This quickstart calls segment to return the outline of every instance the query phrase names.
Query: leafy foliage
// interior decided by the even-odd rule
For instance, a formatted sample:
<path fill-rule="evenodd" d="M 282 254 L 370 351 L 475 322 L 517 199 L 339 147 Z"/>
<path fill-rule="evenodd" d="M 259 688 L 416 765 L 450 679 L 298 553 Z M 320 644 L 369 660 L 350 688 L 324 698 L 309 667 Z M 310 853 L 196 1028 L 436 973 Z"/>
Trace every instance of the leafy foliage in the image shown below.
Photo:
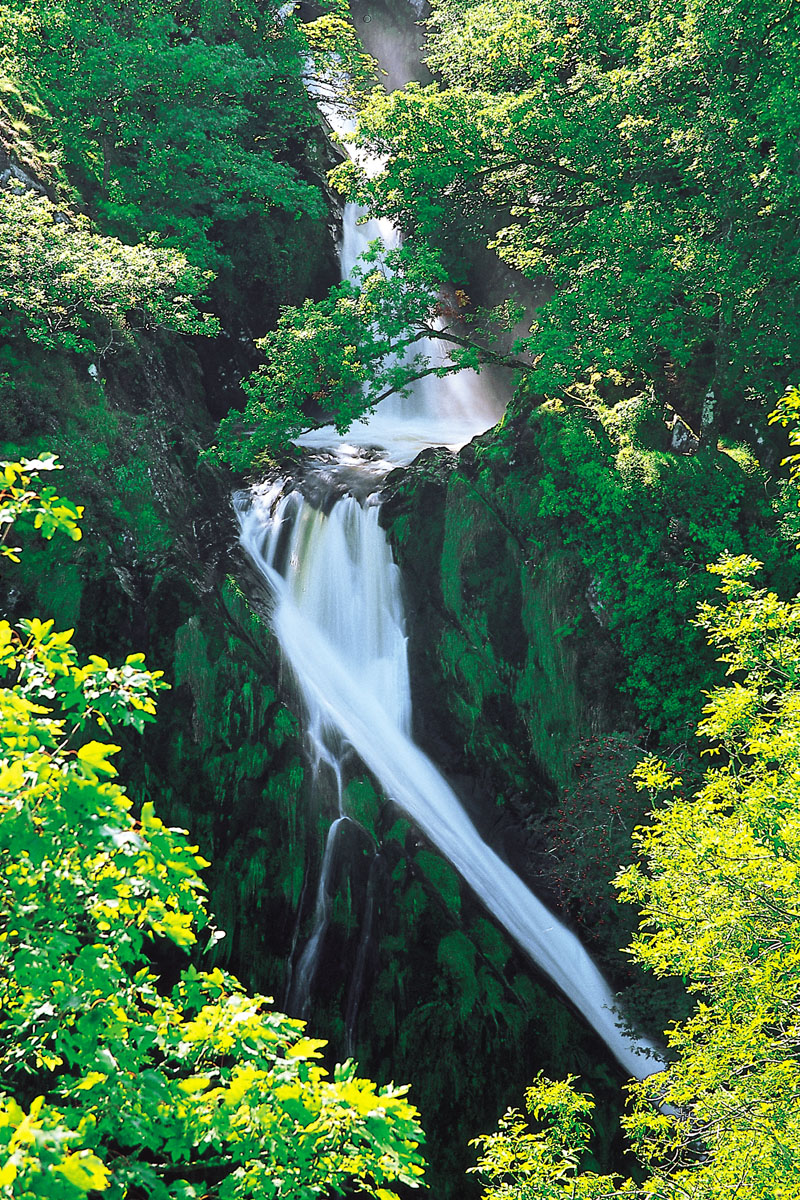
<path fill-rule="evenodd" d="M 338 109 L 349 113 L 356 109 L 359 101 L 373 89 L 377 83 L 378 65 L 366 52 L 357 32 L 347 0 L 322 0 L 316 7 L 322 11 L 312 20 L 304 21 L 300 31 L 307 54 L 306 72 L 313 92 Z"/>
<path fill-rule="evenodd" d="M 761 564 L 744 556 L 724 556 L 711 570 L 720 580 L 723 605 L 702 604 L 698 621 L 725 664 L 729 681 L 710 692 L 698 732 L 713 759 L 695 796 L 682 798 L 682 782 L 659 759 L 646 760 L 636 772 L 641 787 L 671 799 L 635 837 L 640 861 L 618 875 L 621 897 L 641 906 L 642 919 L 631 949 L 634 959 L 661 978 L 680 974 L 697 1000 L 692 1016 L 666 1031 L 671 1058 L 664 1070 L 632 1086 L 633 1107 L 624 1124 L 647 1174 L 643 1182 L 614 1180 L 577 1169 L 583 1142 L 578 1127 L 586 1101 L 561 1086 L 538 1081 L 529 1098 L 545 1119 L 545 1131 L 523 1138 L 513 1115 L 497 1137 L 479 1140 L 485 1151 L 479 1166 L 490 1182 L 486 1197 L 603 1196 L 724 1197 L 733 1193 L 749 1199 L 794 1195 L 800 1160 L 797 991 L 800 954 L 798 898 L 800 843 L 798 817 L 800 598 L 784 603 L 774 593 L 755 589 L 751 581 Z"/>
<path fill-rule="evenodd" d="M 220 423 L 217 457 L 240 468 L 249 466 L 261 456 L 275 450 L 310 424 L 309 407 L 329 414 L 340 432 L 373 408 L 384 395 L 402 391 L 414 379 L 429 375 L 444 376 L 476 361 L 472 350 L 455 351 L 450 362 L 434 366 L 428 354 L 414 349 L 423 338 L 444 336 L 434 322 L 441 309 L 439 291 L 445 276 L 435 254 L 406 247 L 389 251 L 374 241 L 350 279 L 335 287 L 321 301 L 306 300 L 300 307 L 284 308 L 276 328 L 256 343 L 265 355 L 265 364 L 243 383 L 248 399 L 244 414 L 231 414 Z"/>
<path fill-rule="evenodd" d="M 248 400 L 243 414 L 233 413 L 220 423 L 218 444 L 211 456 L 242 470 L 280 449 L 290 439 L 321 418 L 332 422 L 341 434 L 389 395 L 403 395 L 416 380 L 431 376 L 442 378 L 466 368 L 479 369 L 482 364 L 507 361 L 490 343 L 497 340 L 496 325 L 510 325 L 517 315 L 511 304 L 477 315 L 464 312 L 470 300 L 462 289 L 450 289 L 439 255 L 424 244 L 408 243 L 392 249 L 375 240 L 358 261 L 349 279 L 330 289 L 324 299 L 282 309 L 276 328 L 255 343 L 264 353 L 266 362 L 242 383 Z M 481 328 L 469 328 L 470 321 Z"/>
<path fill-rule="evenodd" d="M 232 976 L 188 966 L 170 992 L 152 969 L 152 951 L 159 945 L 185 950 L 219 935 L 209 921 L 199 869 L 207 865 L 182 831 L 166 828 L 147 802 L 136 819 L 110 760 L 119 748 L 104 738 L 116 724 L 140 729 L 155 716 L 154 696 L 164 682 L 134 653 L 117 669 L 96 655 L 81 664 L 68 633 L 32 618 L 15 629 L 0 622 L 0 775 L 0 1003 L 0 1045 L 4 1090 L 0 1103 L 0 1194 L 9 1198 L 37 1196 L 74 1200 L 96 1190 L 118 1198 L 258 1197 L 340 1195 L 353 1186 L 378 1200 L 390 1200 L 393 1180 L 417 1186 L 422 1170 L 416 1112 L 404 1098 L 405 1088 L 379 1087 L 356 1076 L 353 1063 L 337 1068 L 332 1080 L 319 1062 L 321 1041 L 305 1036 L 303 1024 L 269 1010 L 264 996 L 249 996 Z M 14 464 L 2 508 L 11 516 L 43 513 L 73 537 L 77 510 L 59 514 L 55 496 L 35 500 L 34 463 Z"/>
<path fill-rule="evenodd" d="M 595 379 L 590 385 L 571 388 L 572 403 L 548 402 L 523 418 L 515 417 L 477 453 L 477 484 L 535 560 L 566 548 L 575 553 L 586 572 L 583 589 L 592 608 L 591 623 L 563 631 L 572 644 L 592 644 L 595 629 L 604 628 L 622 652 L 625 675 L 618 681 L 635 706 L 635 721 L 644 732 L 674 746 L 685 743 L 699 716 L 699 693 L 706 685 L 714 662 L 692 621 L 698 603 L 710 598 L 714 587 L 704 565 L 726 551 L 736 555 L 748 548 L 764 560 L 771 583 L 790 595 L 797 585 L 797 560 L 779 531 L 768 477 L 747 447 L 722 441 L 718 448 L 703 447 L 693 456 L 670 453 L 661 408 L 649 392 L 628 396 L 608 379 Z M 536 447 L 534 455 L 524 453 L 523 445 Z"/>
<path fill-rule="evenodd" d="M 449 274 L 464 283 L 464 249 L 477 240 L 492 247 L 504 262 L 533 279 L 547 278 L 551 298 L 536 309 L 530 331 L 508 354 L 486 352 L 485 329 L 438 331 L 457 348 L 448 369 L 500 360 L 524 370 L 526 395 L 573 397 L 573 382 L 616 371 L 635 392 L 650 386 L 698 432 L 758 418 L 757 408 L 785 385 L 800 357 L 791 316 L 799 250 L 791 209 L 797 186 L 795 167 L 796 115 L 786 98 L 797 46 L 793 27 L 755 0 L 661 0 L 646 12 L 630 6 L 612 14 L 597 0 L 585 0 L 569 13 L 554 0 L 437 0 L 430 19 L 429 62 L 438 82 L 370 93 L 341 3 L 317 22 L 311 44 L 321 61 L 339 52 L 353 67 L 361 108 L 351 142 L 358 153 L 331 172 L 332 183 L 375 216 L 388 217 L 401 228 L 421 263 L 437 248 L 435 280 Z M 247 423 L 222 433 L 223 457 L 247 461 L 236 448 L 245 429 L 256 457 L 280 440 L 282 424 L 290 437 L 316 416 L 320 400 L 342 429 L 373 405 L 386 381 L 376 335 L 391 347 L 415 342 L 416 318 L 408 312 L 405 335 L 397 323 L 404 306 L 371 314 L 367 331 L 361 298 L 336 288 L 325 302 L 285 312 L 275 335 L 262 345 L 271 362 L 247 383 Z M 426 365 L 399 359 L 388 382 L 396 390 Z M 430 296 L 431 280 L 410 274 L 408 283 Z M 362 385 L 377 374 L 378 382 L 361 398 Z M 472 314 L 479 326 L 492 327 L 485 314 Z"/>
<path fill-rule="evenodd" d="M 0 555 L 18 563 L 19 548 L 5 545 L 6 536 L 12 526 L 25 525 L 33 516 L 33 525 L 45 539 L 51 539 L 56 531 L 63 531 L 75 542 L 83 536 L 78 522 L 83 512 L 82 508 L 56 495 L 53 487 L 32 486 L 34 478 L 42 471 L 61 470 L 54 455 L 46 455 L 38 459 L 15 462 L 0 462 L 3 477 L 0 486 L 0 525 L 2 532 L 0 539 Z"/>
<path fill-rule="evenodd" d="M 484 1200 L 581 1200 L 589 1197 L 612 1196 L 616 1194 L 614 1176 L 590 1175 L 590 1189 L 585 1184 L 587 1177 L 578 1173 L 579 1160 L 587 1153 L 591 1132 L 590 1117 L 595 1105 L 590 1098 L 574 1088 L 574 1076 L 564 1081 L 551 1081 L 540 1075 L 526 1094 L 527 1109 L 542 1126 L 538 1131 L 532 1133 L 519 1110 L 508 1110 L 499 1121 L 497 1132 L 474 1140 L 472 1144 L 481 1148 L 478 1166 L 471 1170 L 480 1172 L 490 1184 L 483 1192 Z"/>
<path fill-rule="evenodd" d="M 301 84 L 298 42 L 277 16 L 278 4 L 230 3 L 209 4 L 178 0 L 151 0 L 134 6 L 119 2 L 66 3 L 53 5 L 44 0 L 35 4 L 7 3 L 0 14 L 0 30 L 10 71 L 22 91 L 37 91 L 45 96 L 49 121 L 42 133 L 55 158 L 104 228 L 127 242 L 155 234 L 162 243 L 180 249 L 197 269 L 217 271 L 225 260 L 218 243 L 226 224 L 246 219 L 260 223 L 270 207 L 295 215 L 322 213 L 320 190 L 304 181 L 290 161 L 295 139 L 303 138 L 311 123 L 311 109 Z"/>
<path fill-rule="evenodd" d="M 201 319 L 194 307 L 206 301 L 220 322 L 238 336 L 269 325 L 280 303 L 318 287 L 328 259 L 327 207 L 316 177 L 323 171 L 315 113 L 302 80 L 304 42 L 284 5 L 222 0 L 151 0 L 134 6 L 118 0 L 20 3 L 0 4 L 0 135 L 12 159 L 11 193 L 18 190 L 22 162 L 31 186 L 59 203 L 56 211 L 43 199 L 9 194 L 3 199 L 4 267 L 0 266 L 0 302 L 4 332 L 18 338 L 27 333 L 43 344 L 99 353 L 116 346 L 128 329 L 163 327 L 190 334 L 218 333 L 217 320 Z"/>
<path fill-rule="evenodd" d="M 93 232 L 85 216 L 64 214 L 45 198 L 29 192 L 22 193 L 0 192 L 0 299 L 0 329 L 8 336 L 23 334 L 48 348 L 59 346 L 76 351 L 105 353 L 115 341 L 130 335 L 131 328 L 165 327 L 186 334 L 214 334 L 218 328 L 216 321 L 199 313 L 195 306 L 208 286 L 208 277 L 191 267 L 178 251 L 143 244 L 131 246 Z"/>

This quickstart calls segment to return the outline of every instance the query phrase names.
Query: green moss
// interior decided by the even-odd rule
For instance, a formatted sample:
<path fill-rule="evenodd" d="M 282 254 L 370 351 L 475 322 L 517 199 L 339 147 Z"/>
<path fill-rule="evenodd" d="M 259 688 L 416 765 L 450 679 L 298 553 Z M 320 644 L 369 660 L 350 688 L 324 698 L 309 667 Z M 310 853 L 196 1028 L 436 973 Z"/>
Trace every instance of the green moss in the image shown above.
<path fill-rule="evenodd" d="M 457 733 L 471 757 L 501 763 L 514 777 L 513 791 L 529 750 L 554 782 L 566 783 L 575 746 L 588 728 L 609 728 L 619 721 L 648 729 L 665 744 L 683 741 L 696 720 L 697 699 L 713 666 L 690 622 L 698 602 L 712 596 L 714 584 L 704 568 L 723 551 L 755 553 L 783 581 L 790 557 L 798 576 L 798 560 L 780 536 L 779 521 L 770 504 L 769 481 L 746 447 L 727 446 L 685 457 L 667 452 L 665 430 L 649 396 L 628 398 L 610 407 L 591 395 L 580 413 L 554 403 L 507 422 L 500 432 L 475 444 L 442 492 L 443 532 L 438 548 L 417 534 L 412 475 L 399 516 L 409 522 L 398 550 L 407 568 L 434 550 L 443 612 L 431 625 L 437 639 L 435 653 L 425 651 L 425 663 L 435 660 Z M 432 505 L 424 487 L 425 521 Z M 515 721 L 526 731 L 521 742 Z"/>
<path fill-rule="evenodd" d="M 461 906 L 461 885 L 460 878 L 457 873 L 443 857 L 428 850 L 421 850 L 415 857 L 415 864 L 426 876 L 438 893 L 449 912 L 456 916 L 460 913 Z"/>
<path fill-rule="evenodd" d="M 469 1017 L 478 999 L 480 991 L 479 983 L 476 973 L 476 950 L 470 938 L 458 929 L 444 936 L 439 944 L 437 952 L 437 961 L 444 974 L 451 982 L 453 989 L 453 997 L 458 1018 L 462 1021 Z"/>
<path fill-rule="evenodd" d="M 408 821 L 403 818 L 397 818 L 393 823 L 384 836 L 385 841 L 393 840 L 398 842 L 402 845 L 404 845 L 411 830 L 411 826 Z"/>
<path fill-rule="evenodd" d="M 193 616 L 175 632 L 175 648 L 173 666 L 176 687 L 184 683 L 190 687 L 194 704 L 195 724 L 198 739 L 204 743 L 208 741 L 221 716 L 226 725 L 230 724 L 233 693 L 228 692 L 223 703 L 221 715 L 216 705 L 216 672 L 209 661 L 207 653 L 207 641 L 197 616 Z"/>
<path fill-rule="evenodd" d="M 362 778 L 351 781 L 347 786 L 344 795 L 344 804 L 345 810 L 354 820 L 358 822 L 377 840 L 376 826 L 380 816 L 382 798 L 367 778 Z"/>
<path fill-rule="evenodd" d="M 472 922 L 471 933 L 476 943 L 492 965 L 498 971 L 503 971 L 506 966 L 511 955 L 511 947 L 507 937 L 493 924 L 483 917 L 478 917 Z"/>
<path fill-rule="evenodd" d="M 573 557 L 561 554 L 543 559 L 527 573 L 523 590 L 522 620 L 526 637 L 526 652 L 524 664 L 515 677 L 513 698 L 528 731 L 535 756 L 555 782 L 562 785 L 571 773 L 572 761 L 571 749 L 580 737 L 585 710 L 579 690 L 574 639 L 564 632 L 563 618 L 573 607 L 576 579 L 580 575 Z"/>

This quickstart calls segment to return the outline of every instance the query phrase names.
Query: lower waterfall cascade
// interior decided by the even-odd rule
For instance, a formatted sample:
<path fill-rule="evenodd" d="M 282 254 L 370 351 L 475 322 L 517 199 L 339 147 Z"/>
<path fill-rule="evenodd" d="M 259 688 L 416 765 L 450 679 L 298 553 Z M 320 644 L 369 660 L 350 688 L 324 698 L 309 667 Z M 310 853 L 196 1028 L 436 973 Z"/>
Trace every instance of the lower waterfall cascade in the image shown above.
<path fill-rule="evenodd" d="M 270 624 L 302 694 L 313 759 L 331 768 L 338 787 L 340 808 L 329 832 L 320 875 L 312 932 L 293 974 L 291 993 L 296 1008 L 305 1014 L 316 956 L 325 932 L 329 902 L 327 875 L 337 831 L 347 816 L 341 807 L 342 758 L 353 749 L 380 783 L 382 789 L 459 873 L 503 928 L 580 1011 L 627 1073 L 640 1078 L 658 1068 L 651 1043 L 632 1037 L 614 1007 L 614 995 L 582 945 L 481 838 L 451 787 L 410 737 L 411 697 L 399 572 L 379 520 L 375 492 L 362 503 L 349 494 L 335 501 L 327 514 L 314 506 L 285 480 L 237 494 L 235 502 L 243 548 L 268 585 L 273 602 Z"/>

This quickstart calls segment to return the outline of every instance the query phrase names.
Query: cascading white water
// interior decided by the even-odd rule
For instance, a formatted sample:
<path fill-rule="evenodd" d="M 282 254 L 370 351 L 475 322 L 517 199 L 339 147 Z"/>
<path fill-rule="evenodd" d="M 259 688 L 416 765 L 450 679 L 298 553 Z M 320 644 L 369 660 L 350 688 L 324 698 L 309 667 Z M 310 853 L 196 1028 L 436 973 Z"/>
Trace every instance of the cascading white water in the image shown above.
<path fill-rule="evenodd" d="M 580 1010 L 627 1072 L 641 1078 L 656 1066 L 644 1053 L 653 1047 L 630 1038 L 614 1009 L 614 996 L 579 941 L 538 900 L 511 869 L 481 839 L 449 785 L 409 735 L 410 700 L 403 621 L 396 568 L 372 506 L 362 506 L 350 496 L 338 502 L 327 517 L 294 492 L 284 497 L 275 489 L 240 495 L 237 502 L 242 544 L 267 581 L 275 599 L 271 624 L 296 678 L 308 710 L 312 741 L 318 756 L 328 757 L 333 741 L 352 747 L 380 782 L 384 790 L 454 866 L 504 928 Z M 288 543 L 283 529 L 290 513 L 293 524 Z"/>
<path fill-rule="evenodd" d="M 344 443 L 333 427 L 326 426 L 303 433 L 296 441 L 309 450 L 333 451 L 337 456 L 378 449 L 382 452 L 383 469 L 409 463 L 425 448 L 435 445 L 458 450 L 474 437 L 495 425 L 504 411 L 504 401 L 493 389 L 486 376 L 481 379 L 475 371 L 462 371 L 456 376 L 443 377 L 427 376 L 414 381 L 403 394 L 388 396 L 366 419 L 352 423 Z M 350 278 L 361 256 L 372 242 L 380 240 L 387 249 L 398 246 L 400 239 L 397 229 L 388 220 L 370 218 L 360 206 L 348 202 L 343 210 L 340 261 L 343 278 Z M 330 96 L 336 86 L 314 83 L 318 104 L 335 134 L 345 138 L 354 128 L 353 119 L 342 113 Z M 432 367 L 445 367 L 448 361 L 445 349 L 437 338 L 422 338 L 413 345 L 415 353 L 427 359 Z M 382 162 L 361 152 L 354 154 L 360 166 L 370 175 L 382 170 Z"/>
<path fill-rule="evenodd" d="M 241 529 L 241 544 L 266 578 L 277 602 L 273 616 L 274 625 L 286 609 L 296 610 L 310 627 L 320 630 L 349 665 L 368 703 L 380 705 L 398 728 L 409 734 L 411 707 L 402 600 L 399 585 L 399 573 L 383 530 L 379 526 L 377 504 L 361 504 L 349 494 L 336 501 L 327 516 L 307 501 L 298 490 L 288 490 L 285 480 L 238 494 L 235 501 Z M 329 705 L 312 694 L 304 697 L 308 709 L 310 738 L 317 757 L 335 768 L 338 721 L 330 719 Z"/>
<path fill-rule="evenodd" d="M 348 819 L 346 815 L 340 814 L 329 828 L 323 857 L 318 886 L 311 934 L 301 955 L 293 976 L 289 990 L 289 1004 L 299 1017 L 306 1017 L 311 990 L 319 959 L 319 954 L 330 920 L 330 882 L 338 832 Z"/>
<path fill-rule="evenodd" d="M 307 460 L 305 488 L 325 503 L 312 504 L 297 486 L 282 480 L 237 495 L 235 502 L 243 547 L 268 584 L 273 598 L 271 625 L 299 685 L 307 713 L 307 731 L 316 763 L 328 764 L 338 782 L 339 814 L 329 833 L 319 884 L 312 933 L 295 970 L 292 991 L 299 1009 L 305 1008 L 328 921 L 329 879 L 336 835 L 346 817 L 341 805 L 342 761 L 352 748 L 380 782 L 383 789 L 459 872 L 492 914 L 537 965 L 564 991 L 630 1074 L 639 1078 L 658 1068 L 649 1043 L 631 1038 L 614 1010 L 614 997 L 585 950 L 479 836 L 449 785 L 411 738 L 411 700 L 399 572 L 379 523 L 378 488 L 390 467 L 407 464 L 426 446 L 458 448 L 496 422 L 503 407 L 472 372 L 444 379 L 428 378 L 416 383 L 407 397 L 383 401 L 371 417 L 353 426 L 344 442 L 332 427 L 311 431 L 297 440 L 320 457 Z M 344 213 L 343 269 L 349 271 L 371 239 L 397 237 L 385 223 L 361 222 L 361 212 L 349 204 Z M 434 344 L 422 348 L 436 362 L 443 362 L 439 348 Z"/>

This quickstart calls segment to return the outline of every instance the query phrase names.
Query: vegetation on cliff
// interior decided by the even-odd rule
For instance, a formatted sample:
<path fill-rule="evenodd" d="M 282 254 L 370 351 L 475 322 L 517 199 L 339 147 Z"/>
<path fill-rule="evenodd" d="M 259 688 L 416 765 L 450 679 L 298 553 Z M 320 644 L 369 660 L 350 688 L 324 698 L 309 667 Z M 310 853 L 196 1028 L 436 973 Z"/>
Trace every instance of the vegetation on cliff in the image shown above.
<path fill-rule="evenodd" d="M 585 0 L 567 12 L 559 2 L 436 0 L 429 23 L 428 62 L 436 81 L 387 94 L 382 88 L 362 92 L 356 131 L 345 139 L 360 153 L 332 171 L 332 184 L 376 216 L 391 217 L 406 237 L 405 259 L 392 264 L 392 275 L 368 260 L 361 280 L 322 303 L 282 317 L 283 334 L 265 344 L 270 363 L 248 383 L 247 430 L 254 431 L 253 456 L 279 441 L 282 412 L 290 432 L 322 408 L 345 423 L 372 406 L 388 385 L 401 389 L 404 377 L 393 362 L 391 379 L 380 372 L 390 348 L 411 344 L 445 312 L 463 319 L 435 332 L 451 344 L 453 368 L 498 359 L 490 343 L 499 316 L 510 322 L 517 311 L 510 294 L 491 312 L 459 314 L 458 305 L 435 303 L 443 263 L 452 282 L 466 284 L 476 245 L 488 247 L 519 279 L 546 281 L 547 296 L 505 360 L 522 370 L 526 395 L 576 402 L 575 387 L 597 377 L 634 395 L 651 389 L 658 406 L 678 413 L 696 435 L 763 425 L 765 405 L 774 403 L 800 365 L 793 309 L 798 280 L 796 201 L 797 108 L 789 102 L 797 40 L 793 23 L 756 0 L 661 0 L 644 11 L 634 5 L 609 13 L 603 4 Z M 271 363 L 296 341 L 300 327 L 312 372 L 286 401 Z M 410 288 L 429 304 L 407 316 L 406 335 L 398 336 L 397 317 Z M 406 379 L 432 368 L 413 354 L 407 361 Z M 244 461 L 223 433 L 223 457 Z M 392 299 L 381 308 L 370 301 L 374 288 Z"/>
<path fill-rule="evenodd" d="M 342 165 L 333 176 L 346 193 L 396 221 L 408 235 L 450 250 L 448 264 L 457 272 L 460 249 L 476 239 L 488 242 L 502 260 L 528 277 L 546 276 L 553 295 L 537 311 L 522 344 L 531 356 L 531 391 L 561 398 L 591 373 L 618 372 L 638 390 L 648 383 L 696 429 L 729 426 L 740 416 L 755 421 L 759 404 L 772 403 L 797 371 L 800 347 L 792 314 L 798 281 L 796 221 L 798 112 L 793 102 L 797 33 L 791 14 L 754 0 L 662 0 L 644 7 L 582 0 L 568 9 L 556 0 L 437 0 L 433 5 L 428 61 L 437 81 L 390 94 L 375 91 L 361 113 L 354 143 L 386 163 L 371 179 L 355 162 Z"/>
<path fill-rule="evenodd" d="M 185 334 L 212 334 L 218 332 L 218 323 L 198 312 L 194 302 L 201 301 L 209 280 L 191 268 L 181 253 L 149 245 L 129 246 L 119 240 L 92 232 L 87 219 L 78 214 L 65 215 L 43 195 L 0 193 L 0 250 L 4 276 L 0 293 L 3 304 L 3 331 L 6 337 L 26 337 L 50 350 L 59 347 L 96 356 L 106 355 L 116 341 L 131 337 L 133 331 L 159 327 Z"/>
<path fill-rule="evenodd" d="M 668 801 L 635 836 L 640 861 L 620 872 L 616 883 L 623 900 L 636 903 L 643 914 L 631 948 L 634 960 L 660 978 L 681 975 L 697 1001 L 690 1016 L 666 1030 L 670 1056 L 664 1070 L 631 1087 L 632 1109 L 623 1122 L 646 1177 L 621 1179 L 580 1170 L 592 1101 L 569 1086 L 539 1079 L 526 1098 L 539 1127 L 532 1133 L 517 1111 L 506 1114 L 498 1133 L 479 1139 L 486 1200 L 573 1196 L 748 1197 L 788 1197 L 796 1194 L 800 1157 L 797 996 L 800 955 L 798 896 L 798 685 L 800 601 L 781 602 L 774 593 L 755 589 L 751 581 L 761 565 L 747 556 L 725 556 L 711 570 L 720 580 L 723 603 L 702 605 L 699 620 L 730 678 L 709 694 L 697 732 L 712 760 L 695 795 L 685 795 L 681 779 L 655 757 L 642 763 L 636 773 L 640 786 Z"/>
<path fill-rule="evenodd" d="M 196 1064 L 201 1047 L 184 1033 L 207 1011 L 255 1005 L 219 967 L 248 971 L 248 985 L 278 993 L 293 948 L 308 930 L 308 870 L 325 838 L 324 815 L 297 802 L 307 783 L 297 723 L 264 627 L 220 561 L 230 539 L 219 462 L 246 472 L 316 419 L 345 425 L 415 375 L 513 361 L 520 382 L 506 421 L 459 458 L 435 452 L 393 484 L 386 515 L 409 589 L 419 735 L 444 763 L 500 847 L 581 930 L 635 1014 L 657 1033 L 683 989 L 660 976 L 674 970 L 700 985 L 702 1006 L 675 1034 L 676 1065 L 661 1079 L 679 1116 L 640 1103 L 628 1125 L 655 1188 L 713 1196 L 712 1164 L 730 1184 L 757 1104 L 779 1150 L 758 1177 L 791 1171 L 796 1130 L 775 1097 L 796 1087 L 783 1039 L 796 1036 L 783 982 L 794 980 L 791 813 L 791 703 L 783 678 L 761 677 L 713 696 L 724 769 L 698 785 L 691 734 L 716 668 L 693 617 L 714 591 L 705 564 L 727 551 L 732 607 L 702 617 L 732 647 L 746 634 L 776 670 L 798 653 L 788 634 L 776 659 L 777 622 L 797 622 L 796 606 L 752 591 L 741 573 L 753 555 L 780 596 L 797 590 L 796 499 L 779 478 L 766 415 L 797 370 L 796 35 L 789 16 L 751 0 L 659 0 L 648 7 L 519 0 L 436 0 L 427 51 L 436 82 L 388 96 L 373 85 L 340 0 L 310 35 L 316 51 L 346 57 L 363 108 L 354 144 L 387 157 L 375 178 L 346 163 L 333 173 L 344 193 L 402 224 L 403 249 L 368 256 L 355 279 L 319 297 L 331 241 L 315 115 L 302 83 L 305 38 L 277 1 L 8 2 L 0 5 L 0 413 L 6 457 L 58 450 L 91 506 L 87 538 L 45 552 L 30 543 L 7 590 L 9 611 L 43 613 L 3 644 L 19 657 L 22 638 L 46 692 L 88 671 L 70 695 L 80 711 L 82 688 L 124 686 L 99 655 L 84 665 L 53 629 L 76 623 L 76 643 L 115 658 L 132 642 L 167 667 L 175 685 L 129 770 L 133 820 L 104 755 L 75 741 L 41 749 L 44 795 L 60 803 L 55 771 L 121 839 L 138 838 L 159 869 L 140 881 L 150 919 L 87 885 L 60 942 L 29 926 L 46 968 L 35 980 L 27 958 L 7 985 L 19 1022 L 5 1135 L 20 1186 L 46 1162 L 66 1198 L 106 1181 L 190 1197 L 209 1153 L 198 1141 L 240 1076 L 224 1055 Z M 614 1159 L 613 1080 L 594 1041 L 472 902 L 455 874 L 357 771 L 347 783 L 354 868 L 334 903 L 315 1019 L 339 1046 L 352 1036 L 375 1078 L 411 1077 L 437 1146 L 437 1195 L 462 1196 L 458 1149 L 527 1077 L 531 1060 L 574 1071 L 598 1097 L 590 1157 L 582 1152 L 589 1101 L 542 1082 L 530 1099 L 556 1126 L 533 1142 L 514 1119 L 485 1149 L 491 1195 L 598 1194 L 604 1177 L 573 1173 Z M 617 954 L 638 916 L 613 904 L 607 883 L 656 797 L 627 778 L 644 745 L 671 762 L 698 799 L 674 804 L 641 839 L 644 865 L 625 876 L 627 893 L 656 921 L 636 941 L 639 961 L 658 953 L 656 986 L 636 985 Z M 301 1107 L 270 1114 L 290 1140 L 305 1138 L 325 1082 L 296 1024 L 252 1009 L 245 1023 L 262 1071 L 306 1075 Z M 205 921 L 191 848 L 153 817 L 152 798 L 171 823 L 186 824 L 214 860 L 208 883 L 231 937 L 208 948 L 209 970 L 177 980 L 183 914 Z M 133 887 L 94 823 L 79 844 L 57 810 L 33 814 L 71 871 L 110 863 L 102 888 Z M 511 347 L 520 291 L 543 276 L 551 293 Z M 476 244 L 510 267 L 499 303 L 473 267 Z M 102 1092 L 135 1109 L 139 1141 L 130 1146 Z M 451 359 L 434 368 L 416 349 L 430 333 L 450 343 Z M 51 737 L 57 712 L 26 715 L 25 737 Z M 46 856 L 7 887 L 39 887 Z M 232 398 L 207 469 L 196 464 Z M 264 1149 L 254 1101 L 246 1152 Z M 511 1152 L 533 1165 L 527 1176 L 504 1175 Z M 197 1170 L 181 1193 L 173 1152 Z M 158 1123 L 165 1096 L 181 1130 Z M 123 953 L 143 972 L 140 996 Z M 779 938 L 763 938 L 771 905 Z M 66 674 L 46 676 L 57 649 Z M 714 897 L 713 928 L 698 910 Z M 676 1153 L 672 1176 L 655 1159 Z M 77 511 L 60 513 L 74 537 Z M 170 984 L 154 982 L 153 955 Z M 749 1042 L 730 1033 L 742 1017 Z"/>
<path fill-rule="evenodd" d="M 212 378 L 241 371 L 239 357 L 252 366 L 241 343 L 242 331 L 264 332 L 281 303 L 302 297 L 328 270 L 329 240 L 316 115 L 302 83 L 301 43 L 294 22 L 284 22 L 278 4 L 106 3 L 10 3 L 0 4 L 0 298 L 5 345 L 0 356 L 0 396 L 11 438 L 31 423 L 25 418 L 32 406 L 64 425 L 54 393 L 68 389 L 73 371 L 106 362 L 111 373 L 122 350 L 146 357 L 147 331 L 226 335 L 212 347 L 194 344 Z M 30 364 L 34 375 L 50 374 L 51 399 L 32 398 L 26 378 Z"/>
<path fill-rule="evenodd" d="M 616 905 L 609 880 L 629 853 L 631 831 L 645 820 L 652 801 L 633 787 L 628 774 L 649 748 L 671 759 L 691 785 L 701 772 L 694 731 L 715 672 L 714 658 L 695 622 L 697 606 L 714 596 L 714 580 L 704 566 L 722 553 L 757 552 L 768 563 L 767 580 L 785 596 L 798 587 L 798 557 L 783 529 L 784 514 L 794 511 L 791 489 L 780 489 L 745 446 L 722 443 L 687 456 L 669 451 L 667 430 L 653 416 L 648 396 L 610 406 L 588 395 L 579 410 L 555 402 L 525 414 L 516 404 L 502 425 L 456 458 L 431 454 L 391 481 L 386 516 L 407 586 L 418 738 L 458 779 L 475 780 L 496 806 L 486 833 L 551 903 L 576 924 L 636 1023 L 658 1037 L 666 1021 L 684 1005 L 680 984 L 649 981 L 619 954 L 636 924 L 636 913 Z"/>
<path fill-rule="evenodd" d="M 9 117 L 26 122 L 53 183 L 72 195 L 104 231 L 128 243 L 155 239 L 159 244 L 176 248 L 199 270 L 219 271 L 236 253 L 236 239 L 248 221 L 253 244 L 266 239 L 276 209 L 295 218 L 324 215 L 321 190 L 302 175 L 301 149 L 314 123 L 313 110 L 302 86 L 299 47 L 293 25 L 281 22 L 277 5 L 244 2 L 208 5 L 177 0 L 145 0 L 141 3 L 18 3 L 11 1 L 0 12 L 4 73 L 16 86 L 4 95 Z"/>

